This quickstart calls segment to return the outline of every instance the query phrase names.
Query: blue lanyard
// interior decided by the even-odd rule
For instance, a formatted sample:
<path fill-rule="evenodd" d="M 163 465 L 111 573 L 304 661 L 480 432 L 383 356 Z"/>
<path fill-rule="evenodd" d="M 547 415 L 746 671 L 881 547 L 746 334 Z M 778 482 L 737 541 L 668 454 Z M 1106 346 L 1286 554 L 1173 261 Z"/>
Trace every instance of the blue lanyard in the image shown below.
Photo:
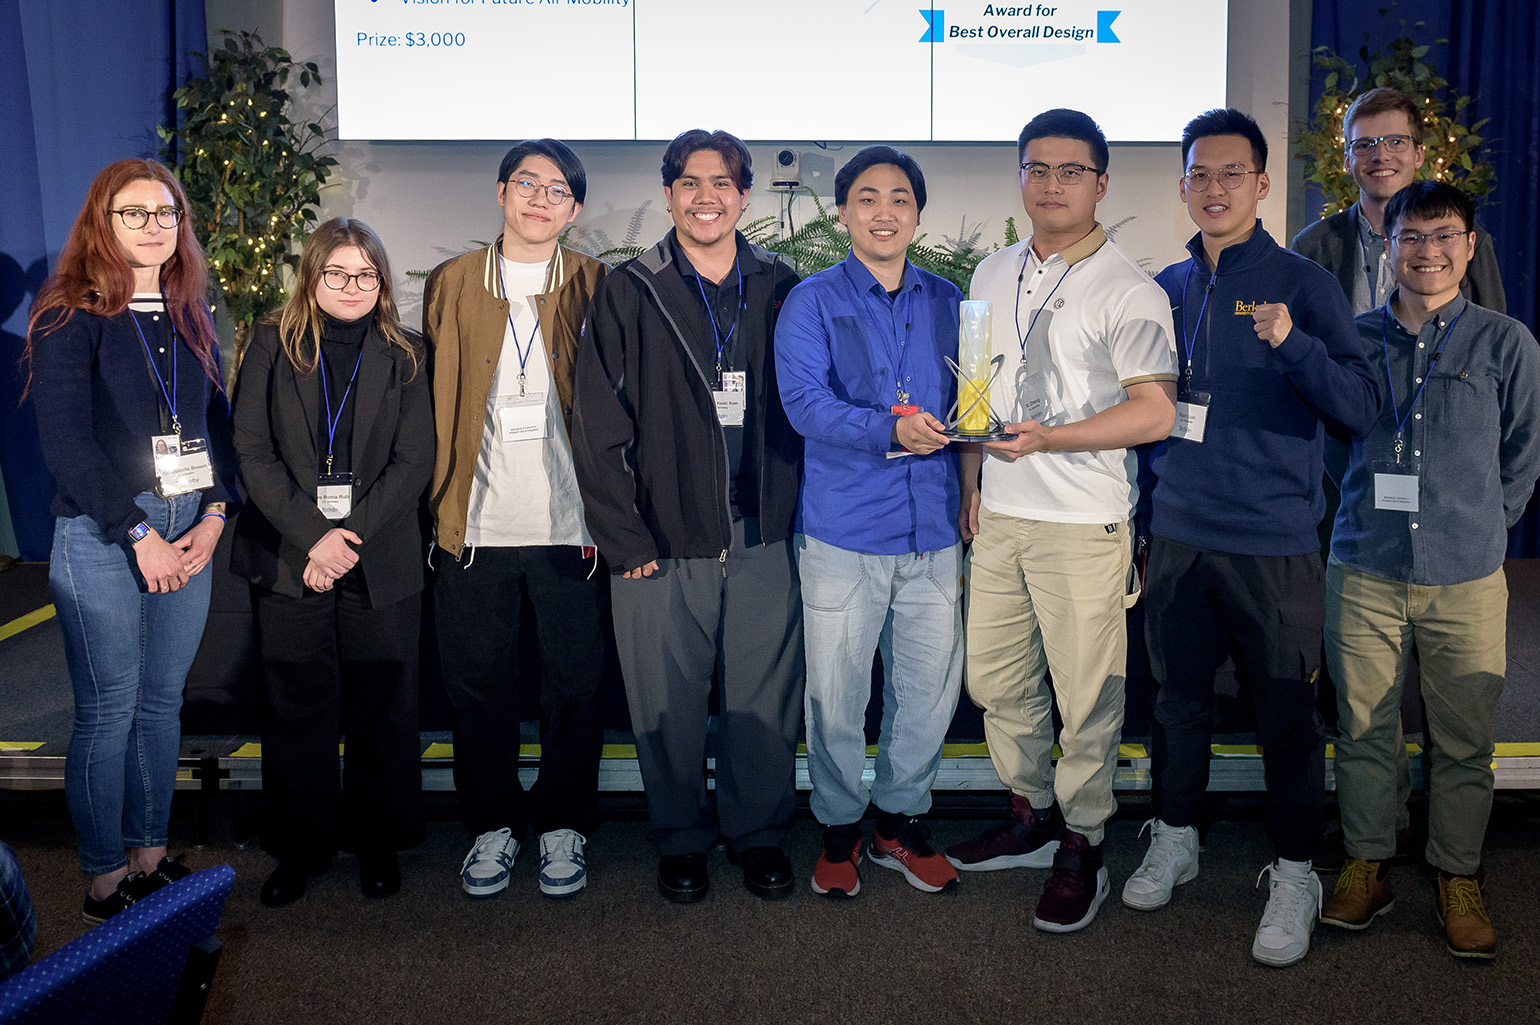
<path fill-rule="evenodd" d="M 733 322 L 725 338 L 721 335 L 711 302 L 707 300 L 698 270 L 696 276 L 698 288 L 712 327 L 716 348 L 716 370 L 720 384 L 723 367 L 723 356 L 726 345 L 730 340 L 737 327 L 739 310 L 742 304 L 742 277 L 738 259 L 735 255 L 734 268 L 737 275 L 737 296 L 735 301 Z"/>
<path fill-rule="evenodd" d="M 1402 434 L 1405 426 L 1419 402 L 1431 378 L 1432 372 L 1446 345 L 1454 328 L 1464 311 L 1454 317 L 1432 355 L 1422 380 L 1404 414 L 1397 411 L 1393 377 L 1390 372 L 1390 360 L 1388 346 L 1389 301 L 1382 308 L 1382 342 L 1390 393 L 1392 418 L 1396 426 L 1395 452 L 1398 458 L 1403 447 Z M 1415 355 L 1412 370 L 1415 378 Z"/>
<path fill-rule="evenodd" d="M 1021 362 L 1025 365 L 1027 361 L 1025 345 L 1037 320 L 1072 268 L 1068 266 L 1031 318 L 1026 334 L 1021 333 L 1019 317 L 1022 285 L 1028 261 L 1033 254 L 1029 244 L 1024 254 L 1016 292 L 1015 322 L 1021 353 Z"/>
<path fill-rule="evenodd" d="M 365 342 L 361 342 L 359 355 L 349 381 L 334 416 L 330 403 L 324 355 L 319 354 L 320 372 L 324 401 L 326 408 L 326 422 L 328 438 L 328 446 L 326 460 L 326 472 L 329 476 L 332 470 L 334 438 L 337 427 L 359 371 Z"/>
<path fill-rule="evenodd" d="M 894 361 L 896 372 L 895 391 L 899 404 L 908 405 L 910 394 L 904 386 L 908 350 L 907 345 L 911 324 L 906 316 L 904 339 L 897 341 L 897 355 Z M 905 295 L 907 290 L 901 286 L 899 296 L 891 297 L 890 304 L 883 306 L 883 312 L 888 316 L 890 329 L 893 325 L 893 319 L 897 312 L 898 298 Z M 896 336 L 896 328 L 884 333 L 884 347 L 892 358 L 892 343 Z M 880 297 L 877 302 L 881 304 Z M 880 282 L 877 287 L 881 288 Z"/>
<path fill-rule="evenodd" d="M 177 353 L 177 336 L 173 326 L 171 333 L 171 384 L 169 392 L 155 362 L 145 335 L 134 311 L 129 310 L 130 317 L 140 338 L 157 382 L 171 414 L 173 432 L 180 436 L 182 430 L 176 407 L 177 381 L 176 369 Z M 162 305 L 169 322 L 170 315 L 162 294 Z"/>
<path fill-rule="evenodd" d="M 511 303 L 507 314 L 508 324 L 513 336 L 514 343 L 520 366 L 519 378 L 520 396 L 525 396 L 527 362 L 533 348 L 534 336 L 532 332 L 527 345 L 520 347 L 517 332 L 511 312 Z M 505 301 L 508 301 L 507 291 L 504 282 L 502 267 L 503 258 L 500 253 L 497 258 L 499 289 L 502 293 Z"/>
<path fill-rule="evenodd" d="M 1208 301 L 1213 289 L 1214 281 L 1217 277 L 1217 271 L 1212 274 L 1209 285 L 1205 288 L 1204 297 L 1191 337 L 1187 336 L 1185 329 L 1185 308 L 1186 298 L 1192 274 L 1196 265 L 1195 261 L 1189 265 L 1184 280 L 1181 309 L 1182 315 L 1182 334 L 1187 362 L 1186 375 L 1190 383 L 1193 372 L 1193 355 L 1197 336 L 1205 314 Z"/>

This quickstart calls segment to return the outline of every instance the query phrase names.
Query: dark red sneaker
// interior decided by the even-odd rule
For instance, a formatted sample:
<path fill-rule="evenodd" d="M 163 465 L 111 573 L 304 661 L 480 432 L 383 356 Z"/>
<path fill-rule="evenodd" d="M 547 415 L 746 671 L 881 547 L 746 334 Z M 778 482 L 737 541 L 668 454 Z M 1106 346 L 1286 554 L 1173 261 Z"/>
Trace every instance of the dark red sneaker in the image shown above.
<path fill-rule="evenodd" d="M 1057 805 L 1052 805 L 1044 812 L 1033 810 L 1026 798 L 1011 794 L 1010 815 L 1003 824 L 988 830 L 973 839 L 953 845 L 946 850 L 946 858 L 957 869 L 967 871 L 990 871 L 1015 868 L 1046 868 L 1052 866 L 1063 826 L 1063 817 Z"/>
<path fill-rule="evenodd" d="M 1033 925 L 1040 930 L 1060 933 L 1077 931 L 1090 924 L 1110 890 L 1108 873 L 1102 862 L 1101 845 L 1091 846 L 1085 836 L 1065 828 L 1061 835 L 1060 845 L 1054 859 L 1053 871 L 1045 886 L 1034 916 Z"/>

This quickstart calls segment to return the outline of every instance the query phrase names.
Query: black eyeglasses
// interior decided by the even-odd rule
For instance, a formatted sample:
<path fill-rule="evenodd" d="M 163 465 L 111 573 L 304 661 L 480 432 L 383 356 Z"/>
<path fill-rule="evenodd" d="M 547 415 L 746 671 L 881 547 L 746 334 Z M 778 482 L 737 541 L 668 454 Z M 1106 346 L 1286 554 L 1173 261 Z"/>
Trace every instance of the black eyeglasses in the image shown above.
<path fill-rule="evenodd" d="M 118 215 L 126 227 L 132 230 L 142 229 L 146 226 L 153 213 L 143 208 L 130 207 L 117 210 L 110 210 L 109 213 Z M 157 224 L 164 229 L 172 229 L 178 226 L 184 213 L 179 207 L 161 207 L 153 212 Z"/>
<path fill-rule="evenodd" d="M 1019 166 L 1027 182 L 1035 184 L 1045 183 L 1051 173 L 1061 186 L 1075 185 L 1086 174 L 1096 177 L 1103 173 L 1101 170 L 1078 163 L 1065 163 L 1053 166 L 1040 162 L 1024 162 Z"/>
<path fill-rule="evenodd" d="M 558 184 L 541 184 L 526 178 L 515 178 L 509 180 L 509 184 L 518 195 L 524 198 L 534 198 L 541 190 L 545 191 L 547 201 L 554 206 L 560 207 L 574 196 L 568 188 Z"/>
<path fill-rule="evenodd" d="M 1263 173 L 1259 171 L 1227 167 L 1218 171 L 1209 171 L 1205 169 L 1196 169 L 1178 180 L 1186 184 L 1189 189 L 1200 193 L 1206 191 L 1211 181 L 1218 181 L 1222 188 L 1228 191 L 1234 191 L 1240 187 L 1247 175 Z"/>
<path fill-rule="evenodd" d="M 1387 153 L 1399 153 L 1407 151 L 1411 147 L 1413 141 L 1411 136 L 1403 134 L 1393 134 L 1377 137 L 1362 137 L 1351 140 L 1348 144 L 1348 149 L 1351 155 L 1356 156 L 1366 155 L 1382 145 Z"/>
<path fill-rule="evenodd" d="M 379 288 L 380 284 L 380 277 L 376 271 L 368 270 L 354 274 L 349 274 L 339 269 L 327 269 L 322 272 L 321 277 L 324 284 L 330 289 L 340 291 L 345 289 L 350 281 L 355 282 L 360 291 L 371 292 Z"/>
<path fill-rule="evenodd" d="M 1456 231 L 1442 231 L 1435 233 L 1402 232 L 1391 236 L 1391 240 L 1398 246 L 1402 248 L 1409 248 L 1415 246 L 1423 241 L 1429 241 L 1436 250 L 1447 250 L 1458 242 L 1460 238 L 1471 233 L 1463 230 Z"/>

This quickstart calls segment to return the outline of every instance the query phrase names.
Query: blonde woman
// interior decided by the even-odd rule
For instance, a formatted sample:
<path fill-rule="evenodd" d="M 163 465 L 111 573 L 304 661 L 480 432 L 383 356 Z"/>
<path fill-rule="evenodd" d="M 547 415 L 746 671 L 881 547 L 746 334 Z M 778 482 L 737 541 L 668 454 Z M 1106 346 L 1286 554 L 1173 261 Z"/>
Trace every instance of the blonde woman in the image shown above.
<path fill-rule="evenodd" d="M 357 850 L 363 894 L 382 898 L 400 889 L 399 851 L 422 840 L 417 712 L 417 667 L 424 545 L 417 508 L 433 471 L 434 435 L 428 382 L 421 343 L 400 325 L 386 255 L 378 236 L 362 221 L 340 217 L 320 225 L 305 244 L 294 292 L 285 306 L 255 329 L 234 390 L 235 447 L 249 503 L 237 526 L 231 566 L 250 581 L 263 683 L 263 845 L 280 860 L 261 892 L 262 903 L 276 907 L 300 898 L 310 876 L 326 870 L 340 847 Z M 345 736 L 347 758 L 339 769 L 337 743 Z"/>

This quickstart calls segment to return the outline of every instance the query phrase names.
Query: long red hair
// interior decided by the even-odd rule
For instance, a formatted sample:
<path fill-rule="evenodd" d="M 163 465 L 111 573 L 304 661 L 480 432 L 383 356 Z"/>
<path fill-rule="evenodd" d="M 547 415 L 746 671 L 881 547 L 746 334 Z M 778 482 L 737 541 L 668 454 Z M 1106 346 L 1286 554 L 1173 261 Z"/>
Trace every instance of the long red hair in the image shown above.
<path fill-rule="evenodd" d="M 109 214 L 112 198 L 135 181 L 151 180 L 164 186 L 184 215 L 176 230 L 176 250 L 161 268 L 160 282 L 171 321 L 202 364 L 209 377 L 217 383 L 220 375 L 213 354 L 215 338 L 208 302 L 209 280 L 204 253 L 193 232 L 188 202 L 184 189 L 169 169 L 155 160 L 131 159 L 114 162 L 102 170 L 93 181 L 51 275 L 43 285 L 30 312 L 24 358 L 30 366 L 34 346 L 78 309 L 100 316 L 114 316 L 126 310 L 134 289 L 134 273 L 119 248 Z M 40 336 L 36 329 L 41 320 L 55 311 L 64 311 Z"/>

